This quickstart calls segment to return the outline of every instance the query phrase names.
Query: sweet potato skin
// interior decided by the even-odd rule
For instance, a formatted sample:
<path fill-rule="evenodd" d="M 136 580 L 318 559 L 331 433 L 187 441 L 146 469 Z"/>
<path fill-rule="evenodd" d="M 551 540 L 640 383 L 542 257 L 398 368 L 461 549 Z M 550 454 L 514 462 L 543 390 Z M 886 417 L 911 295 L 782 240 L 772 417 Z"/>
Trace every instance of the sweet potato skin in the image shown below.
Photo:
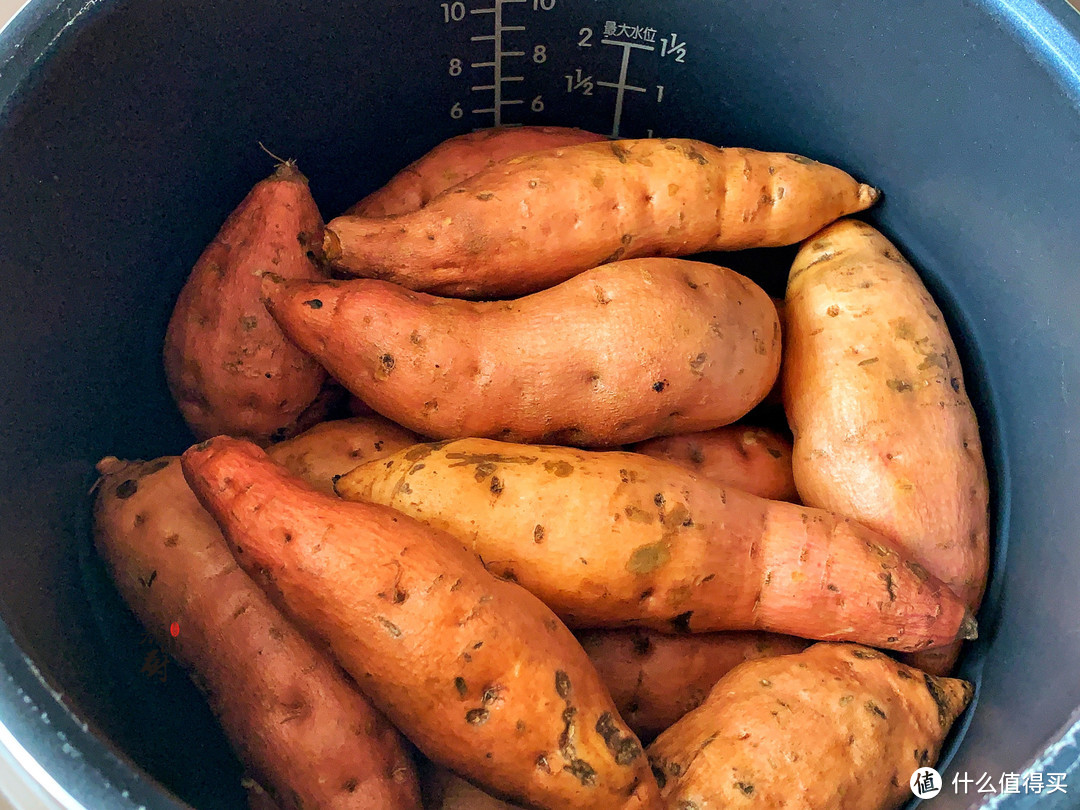
<path fill-rule="evenodd" d="M 718 682 L 704 703 L 660 736 L 648 750 L 668 807 L 713 810 L 720 808 L 760 808 L 770 810 L 894 810 L 911 798 L 909 779 L 914 770 L 935 763 L 942 743 L 952 723 L 968 704 L 974 689 L 965 681 L 930 676 L 864 647 L 838 644 L 818 644 L 799 654 L 757 660 L 742 664 Z"/>
<path fill-rule="evenodd" d="M 237 566 L 212 518 L 202 508 L 184 480 L 178 457 L 144 463 L 105 459 L 100 463 L 95 508 L 95 542 L 122 596 L 160 645 L 188 669 L 206 696 L 240 759 L 275 797 L 278 810 L 298 810 L 315 807 L 339 810 L 418 810 L 420 803 L 416 773 L 399 734 L 342 675 L 332 660 L 306 640 L 269 601 L 261 589 Z M 174 639 L 169 629 L 172 622 L 179 623 L 180 634 Z M 253 789 L 253 802 L 266 799 Z"/>
<path fill-rule="evenodd" d="M 918 565 L 900 556 L 888 540 L 856 523 L 824 511 L 761 498 L 707 481 L 675 465 L 639 454 L 513 444 L 478 438 L 420 445 L 357 468 L 337 481 L 337 491 L 343 498 L 387 505 L 458 537 L 493 573 L 516 581 L 542 599 L 574 628 L 638 625 L 666 631 L 764 630 L 807 638 L 855 641 L 908 652 L 943 645 L 973 631 L 973 621 L 955 595 Z"/>
<path fill-rule="evenodd" d="M 968 396 L 955 346 L 941 313 L 913 268 L 884 236 L 865 223 L 845 219 L 816 235 L 801 247 L 791 270 L 786 302 L 787 335 L 783 383 L 786 413 L 795 437 L 793 461 L 795 481 L 804 502 L 852 517 L 895 541 L 950 588 L 974 611 L 982 598 L 989 561 L 988 478 L 975 414 Z M 955 657 L 955 650 L 934 659 L 922 657 L 918 665 L 945 673 Z"/>
<path fill-rule="evenodd" d="M 709 264 L 673 259 L 646 259 L 615 263 L 586 272 L 552 289 L 516 301 L 480 303 L 438 298 L 379 281 L 359 280 L 319 283 L 263 281 L 267 307 L 293 341 L 314 355 L 348 389 L 381 414 L 429 437 L 497 436 L 504 439 L 595 446 L 615 445 L 663 434 L 710 429 L 736 420 L 765 396 L 779 372 L 780 339 L 775 307 L 762 289 L 732 271 Z"/>
<path fill-rule="evenodd" d="M 317 489 L 327 494 L 334 494 L 334 478 L 348 472 L 360 463 L 378 458 L 414 444 L 419 440 L 415 434 L 377 415 L 323 422 L 295 437 L 272 446 L 267 450 L 270 456 Z"/>
<path fill-rule="evenodd" d="M 346 211 L 346 215 L 366 217 L 383 217 L 407 213 L 419 209 L 440 193 L 503 160 L 534 152 L 581 143 L 606 140 L 604 136 L 576 128 L 523 126 L 511 128 L 492 128 L 468 133 L 446 140 L 398 173 L 382 187 L 360 201 Z"/>
<path fill-rule="evenodd" d="M 488 795 L 446 769 L 435 767 L 427 777 L 431 797 L 426 806 L 428 810 L 520 810 L 520 806 L 510 804 Z"/>
<path fill-rule="evenodd" d="M 264 584 L 300 623 L 324 641 L 364 691 L 428 757 L 517 802 L 539 808 L 656 808 L 657 790 L 638 742 L 621 721 L 607 692 L 580 645 L 548 609 L 516 585 L 496 579 L 454 539 L 384 507 L 344 502 L 310 489 L 250 443 L 220 437 L 190 448 L 182 457 L 185 474 L 195 493 L 221 526 L 238 562 Z"/>
<path fill-rule="evenodd" d="M 530 293 L 559 283 L 584 270 L 615 260 L 654 256 L 682 256 L 704 251 L 787 245 L 802 240 L 836 218 L 868 208 L 879 194 L 838 169 L 797 156 L 744 149 L 721 149 L 696 140 L 648 139 L 586 143 L 508 159 L 445 191 L 418 211 L 387 218 L 339 217 L 329 222 L 323 248 L 339 272 L 391 281 L 416 290 L 465 298 L 504 298 Z"/>
<path fill-rule="evenodd" d="M 260 277 L 267 272 L 294 279 L 316 280 L 326 276 L 312 257 L 321 254 L 323 224 L 305 178 L 291 163 L 284 163 L 269 178 L 257 184 L 231 215 L 199 258 L 177 300 L 167 330 L 164 347 L 164 366 L 170 391 L 193 434 L 199 439 L 223 433 L 244 437 L 263 445 L 291 435 L 318 420 L 321 414 L 304 413 L 319 395 L 326 377 L 323 368 L 288 341 L 260 304 Z"/>
<path fill-rule="evenodd" d="M 628 450 L 671 462 L 690 470 L 709 480 L 734 487 L 763 498 L 798 502 L 792 469 L 792 443 L 775 430 L 738 425 L 730 425 L 710 431 L 663 437 L 630 446 Z"/>
<path fill-rule="evenodd" d="M 576 635 L 606 684 L 623 718 L 642 741 L 649 741 L 701 704 L 718 680 L 737 665 L 749 660 L 799 652 L 810 643 L 793 637 L 762 633 L 706 633 L 690 635 L 672 635 L 637 628 L 622 630 L 579 630 Z"/>

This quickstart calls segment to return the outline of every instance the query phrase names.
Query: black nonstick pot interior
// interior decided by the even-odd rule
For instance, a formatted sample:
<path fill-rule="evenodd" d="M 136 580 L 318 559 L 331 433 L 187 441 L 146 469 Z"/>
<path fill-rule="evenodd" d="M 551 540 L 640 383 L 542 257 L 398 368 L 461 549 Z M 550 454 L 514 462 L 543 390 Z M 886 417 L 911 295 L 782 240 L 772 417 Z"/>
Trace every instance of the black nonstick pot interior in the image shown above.
<path fill-rule="evenodd" d="M 0 720 L 0 742 L 35 760 L 51 777 L 50 790 L 86 807 L 171 807 L 176 797 L 202 810 L 243 807 L 239 768 L 204 704 L 181 670 L 145 636 L 118 598 L 91 549 L 88 523 L 93 464 L 105 454 L 147 458 L 181 451 L 191 440 L 165 389 L 159 351 L 171 305 L 196 257 L 247 189 L 273 167 L 258 143 L 299 162 L 325 215 L 333 216 L 443 138 L 494 122 L 467 73 L 454 75 L 451 59 L 483 63 L 482 0 L 450 4 L 428 1 L 100 0 L 84 3 L 35 0 L 0 37 Z M 1080 17 L 1063 1 L 880 2 L 531 0 L 505 7 L 523 25 L 521 103 L 501 106 L 501 123 L 570 124 L 631 137 L 657 134 L 797 152 L 834 163 L 884 189 L 886 198 L 868 217 L 898 243 L 922 272 L 957 336 L 992 468 L 995 565 L 978 641 L 967 652 L 962 673 L 978 682 L 978 696 L 947 753 L 946 775 L 1018 772 L 1029 766 L 1071 774 L 1077 757 L 1073 724 L 1080 701 L 1080 496 L 1080 193 Z M 630 74 L 620 77 L 622 51 L 599 44 L 607 21 L 656 29 L 653 56 L 634 54 Z M 776 275 L 786 260 L 752 254 L 731 259 L 744 272 Z M 999 799 L 1001 807 L 1069 807 L 1059 797 L 1023 795 Z M 955 795 L 950 786 L 932 805 L 943 810 L 968 806 L 984 797 Z"/>

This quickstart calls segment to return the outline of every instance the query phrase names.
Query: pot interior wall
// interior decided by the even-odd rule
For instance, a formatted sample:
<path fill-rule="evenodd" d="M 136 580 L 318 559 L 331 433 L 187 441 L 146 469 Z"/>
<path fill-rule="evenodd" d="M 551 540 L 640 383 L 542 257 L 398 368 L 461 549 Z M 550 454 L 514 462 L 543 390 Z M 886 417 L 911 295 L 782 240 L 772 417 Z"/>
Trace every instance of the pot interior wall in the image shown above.
<path fill-rule="evenodd" d="M 258 144 L 299 161 L 326 216 L 334 215 L 436 142 L 493 120 L 476 113 L 469 78 L 452 75 L 451 59 L 481 60 L 471 37 L 483 14 L 454 19 L 456 4 L 411 0 L 389 3 L 123 0 L 33 13 L 76 18 L 51 44 L 32 37 L 0 82 L 0 194 L 5 214 L 0 220 L 0 441 L 0 612 L 9 632 L 71 709 L 112 746 L 198 808 L 240 808 L 239 771 L 201 701 L 175 663 L 148 665 L 155 650 L 116 597 L 90 547 L 87 495 L 94 461 L 106 454 L 143 458 L 182 451 L 190 439 L 166 393 L 159 349 L 172 302 L 197 256 L 232 207 L 273 165 Z M 995 774 L 1022 769 L 1080 704 L 1080 682 L 1059 676 L 1080 671 L 1077 525 L 1080 452 L 1071 431 L 1079 411 L 1080 196 L 1062 180 L 1080 178 L 1080 119 L 1075 100 L 1014 32 L 1015 19 L 988 4 L 852 2 L 583 2 L 539 0 L 505 8 L 525 21 L 526 104 L 505 107 L 506 122 L 569 124 L 610 132 L 616 95 L 599 85 L 587 96 L 577 80 L 617 76 L 622 49 L 599 45 L 606 21 L 656 28 L 656 38 L 675 36 L 671 55 L 634 56 L 635 78 L 649 93 L 626 92 L 619 134 L 691 136 L 717 143 L 794 151 L 837 164 L 885 189 L 885 201 L 869 218 L 897 240 L 924 274 L 956 333 L 984 429 L 996 490 L 997 563 L 980 639 L 965 660 L 965 674 L 981 681 L 978 702 L 954 768 Z M 777 272 L 757 254 L 735 259 L 743 272 Z M 968 802 L 942 793 L 935 804 L 945 810 Z M 595 31 L 591 47 L 579 45 L 585 26 Z"/>

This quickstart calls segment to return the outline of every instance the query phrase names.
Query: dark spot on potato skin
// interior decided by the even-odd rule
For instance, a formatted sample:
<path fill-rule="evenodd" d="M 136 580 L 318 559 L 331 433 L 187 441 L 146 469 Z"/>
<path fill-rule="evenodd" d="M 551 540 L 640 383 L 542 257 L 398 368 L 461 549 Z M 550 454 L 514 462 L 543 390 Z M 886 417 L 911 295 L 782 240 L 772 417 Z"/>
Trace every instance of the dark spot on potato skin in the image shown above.
<path fill-rule="evenodd" d="M 468 690 L 466 680 L 462 677 L 459 676 L 454 678 L 454 686 L 459 695 L 464 698 L 467 694 Z"/>
<path fill-rule="evenodd" d="M 469 725 L 481 725 L 487 722 L 490 716 L 490 712 L 485 708 L 476 708 L 466 712 L 465 719 Z"/>
<path fill-rule="evenodd" d="M 319 299 L 310 299 L 302 303 L 307 306 L 313 309 L 321 309 L 323 306 L 323 302 Z"/>
<path fill-rule="evenodd" d="M 555 689 L 560 698 L 565 700 L 569 699 L 572 692 L 572 684 L 568 675 L 564 670 L 557 670 L 554 677 Z"/>
<path fill-rule="evenodd" d="M 652 388 L 653 391 L 659 393 L 663 391 L 668 386 L 668 382 L 665 380 L 661 380 L 653 383 Z"/>
<path fill-rule="evenodd" d="M 942 728 L 947 728 L 951 717 L 951 704 L 947 694 L 937 681 L 935 677 L 923 672 L 924 682 L 929 693 L 937 706 L 939 723 Z"/>
<path fill-rule="evenodd" d="M 534 542 L 538 544 L 543 542 L 545 535 L 545 530 L 543 526 L 538 524 L 534 527 L 533 534 L 533 538 Z"/>
<path fill-rule="evenodd" d="M 127 479 L 118 485 L 115 491 L 117 497 L 121 499 L 126 499 L 131 497 L 137 492 L 138 488 L 137 482 L 133 479 Z"/>
<path fill-rule="evenodd" d="M 629 150 L 617 142 L 611 142 L 610 147 L 613 155 L 618 159 L 620 163 L 625 164 L 629 163 Z"/>
<path fill-rule="evenodd" d="M 178 544 L 179 540 L 179 535 L 174 533 L 166 536 L 164 540 L 164 545 L 167 547 L 174 547 Z"/>
<path fill-rule="evenodd" d="M 648 636 L 639 633 L 635 633 L 631 640 L 632 649 L 635 655 L 639 657 L 646 657 L 652 652 L 652 643 Z"/>
<path fill-rule="evenodd" d="M 570 476 L 574 470 L 574 466 L 562 459 L 558 461 L 548 461 L 543 464 L 545 471 L 550 473 L 559 478 L 564 478 Z"/>
<path fill-rule="evenodd" d="M 631 764 L 642 752 L 640 745 L 629 733 L 624 734 L 616 722 L 612 714 L 608 712 L 603 712 L 598 719 L 595 728 L 613 754 L 617 765 L 624 766 Z"/>
<path fill-rule="evenodd" d="M 502 493 L 504 486 L 502 480 L 496 476 L 493 476 L 489 488 L 492 494 L 497 496 Z"/>
<path fill-rule="evenodd" d="M 160 471 L 170 465 L 170 460 L 163 458 L 152 461 L 146 464 L 142 471 L 142 476 L 145 477 Z"/>
<path fill-rule="evenodd" d="M 663 768 L 659 765 L 651 761 L 650 766 L 659 787 L 662 789 L 666 786 L 667 777 Z"/>
<path fill-rule="evenodd" d="M 694 611 L 686 611 L 670 620 L 670 624 L 674 632 L 680 634 L 690 633 L 690 621 Z"/>

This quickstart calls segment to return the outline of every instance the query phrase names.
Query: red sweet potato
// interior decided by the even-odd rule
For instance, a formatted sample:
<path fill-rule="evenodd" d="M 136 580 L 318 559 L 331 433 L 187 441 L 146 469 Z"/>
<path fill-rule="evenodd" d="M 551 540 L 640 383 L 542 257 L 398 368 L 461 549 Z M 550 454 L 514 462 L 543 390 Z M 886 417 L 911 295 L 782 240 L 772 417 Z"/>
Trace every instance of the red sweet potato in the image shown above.
<path fill-rule="evenodd" d="M 786 309 L 789 343 L 785 351 L 784 396 L 787 415 L 795 437 L 793 464 L 795 481 L 804 502 L 846 515 L 889 537 L 948 586 L 974 611 L 982 598 L 989 562 L 989 487 L 976 416 L 967 393 L 957 351 L 942 314 L 912 266 L 884 236 L 865 223 L 845 219 L 807 240 L 796 256 L 789 278 Z M 916 665 L 942 674 L 951 669 L 957 649 L 918 659 Z"/>
<path fill-rule="evenodd" d="M 636 628 L 625 630 L 579 630 L 576 635 L 608 687 L 622 716 L 629 726 L 643 741 L 650 740 L 676 722 L 688 712 L 698 707 L 719 679 L 736 666 L 748 660 L 800 652 L 809 642 L 792 637 L 762 633 L 705 633 L 690 635 L 672 635 Z"/>
<path fill-rule="evenodd" d="M 185 667 L 206 696 L 237 755 L 261 785 L 271 792 L 279 810 L 417 810 L 420 795 L 415 772 L 400 735 L 340 671 L 331 658 L 301 635 L 236 564 L 212 518 L 201 507 L 185 481 L 176 457 L 144 463 L 107 458 L 100 462 L 95 507 L 95 542 L 121 595 L 159 644 Z M 181 628 L 177 637 L 169 632 L 173 621 Z M 266 798 L 252 790 L 253 802 Z"/>
<path fill-rule="evenodd" d="M 865 647 L 840 644 L 818 644 L 799 654 L 750 661 L 734 669 L 716 684 L 703 704 L 662 734 L 648 750 L 668 808 L 684 810 L 894 810 L 912 798 L 908 780 L 915 770 L 934 763 L 950 727 L 970 701 L 974 688 L 965 681 L 930 676 Z"/>
<path fill-rule="evenodd" d="M 337 217 L 328 226 L 323 248 L 339 272 L 391 281 L 416 290 L 468 298 L 505 298 L 542 290 L 603 263 L 624 259 L 794 244 L 841 216 L 863 210 L 877 200 L 878 192 L 838 169 L 800 156 L 735 148 L 721 149 L 696 140 L 650 139 L 580 144 L 512 158 L 481 172 L 440 194 L 419 210 L 387 218 Z"/>
<path fill-rule="evenodd" d="M 178 298 L 166 333 L 163 362 L 170 391 L 192 432 L 200 439 L 222 433 L 244 437 L 263 445 L 294 434 L 319 420 L 322 414 L 308 410 L 319 395 L 327 376 L 322 367 L 288 341 L 272 318 L 268 317 L 260 300 L 261 275 L 271 273 L 283 278 L 314 280 L 326 277 L 320 266 L 323 223 L 304 177 L 292 163 L 282 163 L 271 177 L 257 184 L 234 211 L 199 258 Z"/>
<path fill-rule="evenodd" d="M 949 590 L 885 538 L 856 523 L 824 511 L 761 498 L 711 482 L 677 466 L 639 454 L 513 444 L 479 438 L 420 445 L 362 465 L 337 481 L 337 492 L 347 499 L 389 506 L 455 536 L 482 559 L 489 570 L 532 591 L 575 628 L 639 625 L 666 631 L 761 630 L 824 640 L 850 640 L 900 651 L 923 650 L 974 635 L 975 622 Z"/>
<path fill-rule="evenodd" d="M 710 429 L 738 419 L 765 396 L 778 374 L 780 346 L 775 308 L 763 290 L 733 271 L 710 264 L 674 259 L 645 259 L 615 263 L 589 271 L 556 287 L 513 302 L 479 303 L 437 298 L 380 281 L 360 280 L 317 283 L 264 281 L 267 307 L 293 341 L 317 358 L 346 387 L 375 410 L 423 435 L 440 438 L 478 436 L 592 446 L 614 445 L 664 434 Z"/>
<path fill-rule="evenodd" d="M 630 446 L 629 450 L 678 464 L 714 482 L 728 485 L 763 498 L 798 502 L 792 469 L 792 446 L 790 441 L 776 431 L 739 425 L 730 425 L 710 431 L 663 437 Z"/>
<path fill-rule="evenodd" d="M 385 507 L 345 502 L 309 488 L 251 443 L 220 437 L 192 447 L 182 456 L 185 474 L 196 495 L 220 525 L 238 562 L 270 590 L 300 624 L 323 640 L 364 691 L 429 758 L 514 801 L 540 808 L 657 808 L 657 789 L 636 737 L 625 727 L 592 664 L 573 636 L 545 606 L 518 586 L 495 578 L 457 540 Z"/>
<path fill-rule="evenodd" d="M 468 133 L 448 139 L 398 173 L 384 186 L 351 207 L 345 214 L 363 217 L 381 217 L 407 213 L 421 208 L 437 195 L 500 161 L 533 152 L 593 141 L 603 141 L 606 137 L 575 128 L 523 126 L 510 128 L 491 128 Z"/>

